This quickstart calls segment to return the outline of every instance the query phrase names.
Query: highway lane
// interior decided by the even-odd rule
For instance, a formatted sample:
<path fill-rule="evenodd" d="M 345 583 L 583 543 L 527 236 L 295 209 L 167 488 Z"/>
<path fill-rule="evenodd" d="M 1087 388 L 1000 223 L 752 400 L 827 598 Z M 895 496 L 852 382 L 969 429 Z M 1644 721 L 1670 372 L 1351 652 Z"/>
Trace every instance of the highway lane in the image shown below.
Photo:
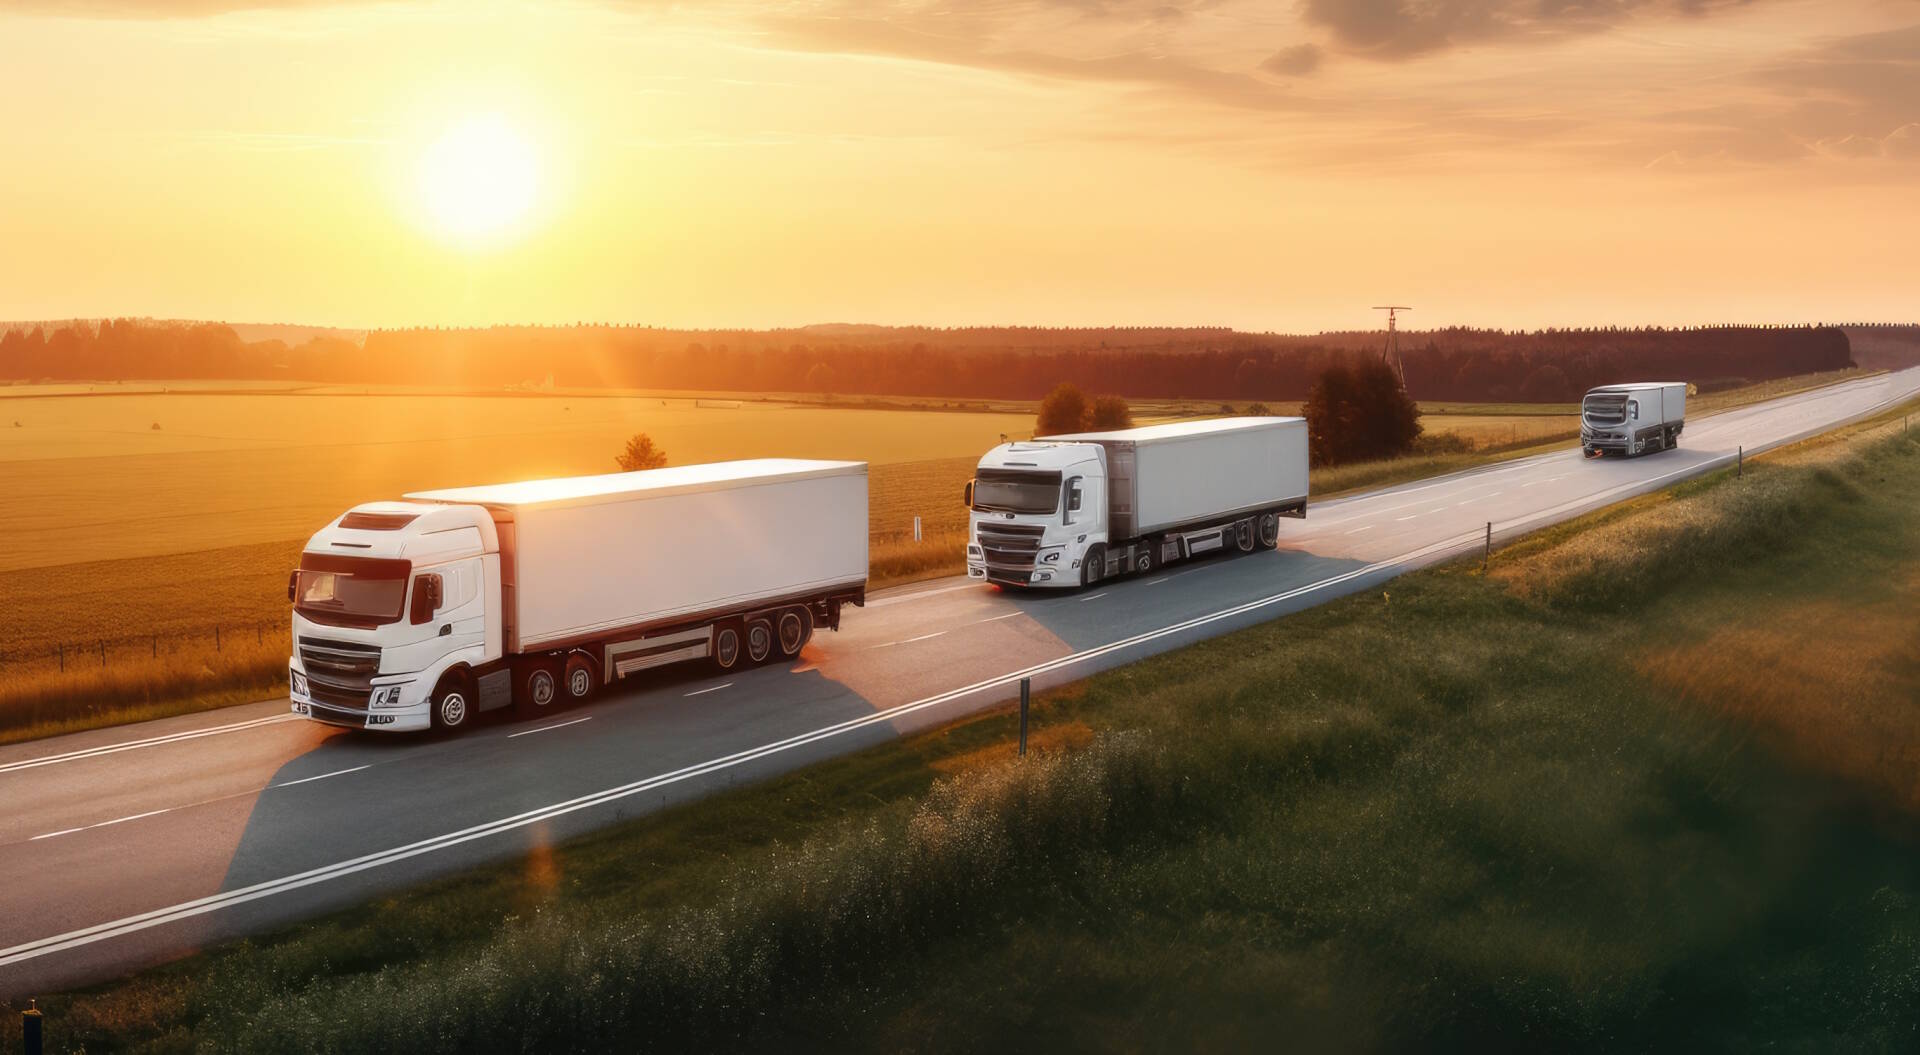
<path fill-rule="evenodd" d="M 1305 522 L 1286 521 L 1279 552 L 1198 561 L 1082 593 L 1020 595 L 952 579 L 879 593 L 836 634 L 821 634 L 796 664 L 714 676 L 698 668 L 653 675 L 590 705 L 535 724 L 499 723 L 445 741 L 358 735 L 287 719 L 283 700 L 0 748 L 0 957 L 0 993 L 22 994 L 85 983 L 215 942 L 353 904 L 395 888 L 602 827 L 615 821 L 927 727 L 1005 700 L 1022 673 L 1044 687 L 1329 600 L 1480 545 L 1488 521 L 1503 539 L 1728 463 L 1742 444 L 1751 453 L 1859 417 L 1920 390 L 1920 369 L 1794 396 L 1690 422 L 1679 450 L 1633 460 L 1587 461 L 1572 449 L 1313 505 Z"/>

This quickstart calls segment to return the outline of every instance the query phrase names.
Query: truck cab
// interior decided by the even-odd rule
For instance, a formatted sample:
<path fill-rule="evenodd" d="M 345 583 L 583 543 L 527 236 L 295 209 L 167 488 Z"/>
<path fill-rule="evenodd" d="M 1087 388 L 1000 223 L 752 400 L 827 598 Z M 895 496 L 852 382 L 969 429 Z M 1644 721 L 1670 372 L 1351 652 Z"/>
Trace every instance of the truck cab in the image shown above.
<path fill-rule="evenodd" d="M 434 724 L 432 706 L 477 709 L 481 701 L 463 693 L 433 695 L 445 675 L 456 668 L 472 669 L 501 658 L 503 647 L 500 548 L 494 518 L 480 506 L 391 501 L 358 505 L 313 535 L 287 585 L 293 608 L 289 681 L 293 712 L 333 725 L 398 731 L 427 729 Z M 460 725 L 468 716 L 462 712 L 445 724 Z"/>
<path fill-rule="evenodd" d="M 1096 443 L 1029 441 L 1001 444 L 985 454 L 966 492 L 969 513 L 968 576 L 1004 586 L 1079 586 L 1082 581 L 1082 568 L 1090 549 L 1108 543 L 1108 481 L 1106 448 Z"/>

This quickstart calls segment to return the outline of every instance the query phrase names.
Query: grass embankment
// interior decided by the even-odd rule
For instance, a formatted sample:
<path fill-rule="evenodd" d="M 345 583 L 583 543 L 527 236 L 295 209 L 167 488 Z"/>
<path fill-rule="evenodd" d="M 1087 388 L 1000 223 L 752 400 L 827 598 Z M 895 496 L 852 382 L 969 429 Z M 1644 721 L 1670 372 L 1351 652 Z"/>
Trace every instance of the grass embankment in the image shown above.
<path fill-rule="evenodd" d="M 217 950 L 96 991 L 43 1001 L 57 1046 L 251 1050 L 569 1050 L 771 1042 L 842 1049 L 1255 1048 L 1284 1033 L 1305 1047 L 1910 1049 L 1920 1032 L 1920 866 L 1915 865 L 1920 682 L 1910 613 L 1920 608 L 1920 441 L 1857 427 L 1843 437 L 1779 453 L 1544 533 L 1496 554 L 1493 575 L 1463 563 L 1090 679 L 1036 701 L 1036 756 L 1016 762 L 1005 710 L 712 798 L 259 941 Z"/>

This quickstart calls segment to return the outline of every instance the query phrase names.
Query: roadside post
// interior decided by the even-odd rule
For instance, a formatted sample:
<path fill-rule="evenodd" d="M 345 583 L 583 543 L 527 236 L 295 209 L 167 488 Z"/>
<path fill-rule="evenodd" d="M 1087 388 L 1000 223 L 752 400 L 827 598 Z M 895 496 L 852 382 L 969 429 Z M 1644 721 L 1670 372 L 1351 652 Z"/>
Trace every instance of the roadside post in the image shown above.
<path fill-rule="evenodd" d="M 1483 554 L 1483 573 L 1487 571 L 1490 564 L 1491 540 L 1491 532 L 1492 526 L 1491 522 L 1487 522 L 1486 526 L 1485 543 Z"/>
<path fill-rule="evenodd" d="M 921 517 L 916 515 L 913 519 L 913 531 L 914 541 L 917 543 L 923 541 L 922 532 L 922 522 Z"/>
<path fill-rule="evenodd" d="M 1737 478 L 1743 477 L 1744 455 L 1744 445 L 1737 447 L 1737 465 L 1736 474 Z"/>
<path fill-rule="evenodd" d="M 1018 753 L 1022 758 L 1026 754 L 1030 697 L 1030 689 L 1031 679 L 1022 677 L 1020 685 L 1020 719 Z"/>
<path fill-rule="evenodd" d="M 21 1012 L 22 1039 L 25 1055 L 42 1055 L 43 1048 L 42 1014 L 37 1008 L 37 1001 L 30 1001 L 30 1007 Z"/>

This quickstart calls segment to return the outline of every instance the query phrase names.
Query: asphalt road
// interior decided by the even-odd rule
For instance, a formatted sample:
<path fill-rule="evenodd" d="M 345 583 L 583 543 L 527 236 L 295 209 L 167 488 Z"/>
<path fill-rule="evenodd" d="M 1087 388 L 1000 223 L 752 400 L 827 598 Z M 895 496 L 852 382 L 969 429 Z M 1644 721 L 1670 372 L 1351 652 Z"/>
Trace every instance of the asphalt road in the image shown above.
<path fill-rule="evenodd" d="M 1636 459 L 1587 461 L 1572 449 L 1310 506 L 1306 521 L 1284 521 L 1279 551 L 1174 564 L 1164 572 L 1070 594 L 1020 595 L 954 578 L 878 593 L 835 634 L 819 634 L 798 663 L 715 676 L 697 667 L 635 679 L 591 705 L 533 724 L 498 723 L 441 741 L 349 733 L 291 718 L 283 700 L 0 747 L 0 995 L 25 996 L 100 980 L 218 942 L 360 903 L 372 896 L 569 837 L 654 809 L 896 737 L 1007 700 L 1025 675 L 1042 688 L 1302 609 L 1480 546 L 1491 521 L 1496 542 L 1730 463 L 1739 445 L 1751 454 L 1865 415 L 1920 390 L 1920 368 L 1805 393 L 1689 422 L 1680 449 Z"/>

